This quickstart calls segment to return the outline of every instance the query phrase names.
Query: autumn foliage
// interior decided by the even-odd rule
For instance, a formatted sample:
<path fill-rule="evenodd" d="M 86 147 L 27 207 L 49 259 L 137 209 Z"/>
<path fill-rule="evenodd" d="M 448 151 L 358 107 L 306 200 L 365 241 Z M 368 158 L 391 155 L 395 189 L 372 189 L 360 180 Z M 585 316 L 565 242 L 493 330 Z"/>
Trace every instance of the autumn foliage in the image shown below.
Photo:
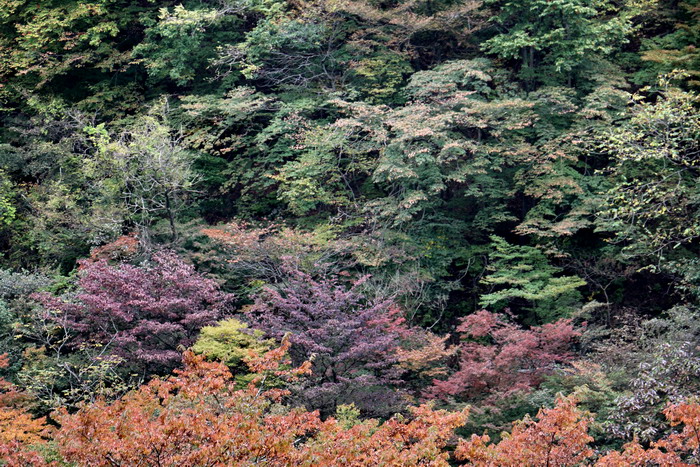
<path fill-rule="evenodd" d="M 81 268 L 83 268 L 87 265 L 102 260 L 123 260 L 132 258 L 139 252 L 139 243 L 138 236 L 134 233 L 127 235 L 122 235 L 114 241 L 98 247 L 93 248 L 89 257 L 82 261 Z"/>
<path fill-rule="evenodd" d="M 456 451 L 456 456 L 472 465 L 482 466 L 521 465 L 571 466 L 579 464 L 592 456 L 593 451 L 588 445 L 593 439 L 587 432 L 592 419 L 590 415 L 577 409 L 575 397 L 564 398 L 560 397 L 553 408 L 540 410 L 535 420 L 528 418 L 515 423 L 511 433 L 506 435 L 502 441 L 497 444 L 488 444 L 490 439 L 488 435 L 472 435 L 470 440 L 461 442 Z"/>
<path fill-rule="evenodd" d="M 556 369 L 557 365 L 567 362 L 573 358 L 570 348 L 573 342 L 581 333 L 574 328 L 571 320 L 560 320 L 554 323 L 526 329 L 507 321 L 505 317 L 483 310 L 462 319 L 457 331 L 461 333 L 463 341 L 459 350 L 459 368 L 445 380 L 435 380 L 433 387 L 428 390 L 429 395 L 438 397 L 457 396 L 467 400 L 481 395 L 496 398 L 518 391 L 527 391 L 539 384 L 543 377 Z"/>
<path fill-rule="evenodd" d="M 31 465 L 35 463 L 39 464 L 44 461 L 38 454 L 27 447 L 41 442 L 50 432 L 44 417 L 34 418 L 26 406 L 29 398 L 12 384 L 0 377 L 0 458 L 6 461 L 8 465 Z M 0 369 L 6 368 L 8 364 L 7 355 L 0 355 Z"/>
<path fill-rule="evenodd" d="M 35 295 L 47 310 L 48 318 L 64 329 L 70 338 L 69 345 L 76 347 L 86 344 L 96 344 L 108 347 L 110 352 L 135 363 L 172 367 L 180 361 L 181 353 L 178 348 L 193 345 L 201 327 L 215 323 L 223 315 L 232 301 L 231 296 L 220 291 L 217 283 L 200 275 L 188 264 L 171 252 L 164 251 L 154 254 L 150 261 L 141 267 L 125 263 L 110 265 L 105 259 L 84 263 L 75 297 L 58 297 L 44 293 Z"/>
<path fill-rule="evenodd" d="M 0 467 L 411 466 L 669 466 L 700 464 L 700 0 L 0 0 Z"/>
<path fill-rule="evenodd" d="M 468 439 L 457 439 L 453 431 L 467 422 L 468 410 L 453 412 L 435 410 L 429 405 L 410 407 L 406 415 L 396 415 L 383 423 L 375 419 L 360 420 L 353 406 L 341 406 L 336 417 L 321 420 L 318 411 L 287 407 L 283 402 L 290 391 L 265 383 L 271 379 L 292 383 L 308 376 L 311 366 L 310 361 L 294 368 L 288 356 L 290 341 L 284 338 L 282 346 L 261 355 L 250 354 L 248 361 L 255 378 L 241 390 L 226 366 L 186 351 L 183 358 L 185 367 L 166 378 L 158 378 L 112 403 L 101 401 L 85 405 L 75 414 L 60 409 L 53 417 L 61 426 L 52 436 L 61 458 L 77 465 L 103 466 L 126 465 L 162 466 L 167 465 L 238 465 L 299 466 L 336 465 L 359 466 L 447 466 L 456 461 L 465 466 L 547 466 L 558 467 L 582 465 L 616 466 L 639 465 L 692 465 L 699 445 L 700 405 L 694 402 L 671 405 L 663 412 L 679 431 L 645 448 L 635 442 L 625 445 L 623 450 L 598 455 L 591 446 L 593 439 L 589 432 L 594 416 L 578 407 L 576 396 L 558 397 L 554 407 L 540 410 L 536 417 L 515 422 L 510 433 L 504 433 L 500 442 L 491 444 L 489 435 L 473 435 Z M 0 445 L 0 453 L 10 466 L 46 466 L 59 464 L 45 459 L 32 445 L 38 448 L 49 433 L 43 421 L 19 416 L 11 426 L 4 418 L 0 427 L 4 439 Z M 451 455 L 450 448 L 456 441 L 457 447 Z"/>
<path fill-rule="evenodd" d="M 511 432 L 504 434 L 503 440 L 496 444 L 489 444 L 490 438 L 486 435 L 472 435 L 470 440 L 461 440 L 455 452 L 456 457 L 470 465 L 479 466 L 507 466 L 516 465 L 539 466 L 558 466 L 595 465 L 601 467 L 645 466 L 682 466 L 697 465 L 700 439 L 700 404 L 695 402 L 681 403 L 668 406 L 664 413 L 671 424 L 682 429 L 646 447 L 635 441 L 624 445 L 622 451 L 611 451 L 596 458 L 596 452 L 590 445 L 595 439 L 588 433 L 594 418 L 591 414 L 578 408 L 576 396 L 558 398 L 553 408 L 540 410 L 535 420 L 528 417 L 515 423 Z"/>
<path fill-rule="evenodd" d="M 290 332 L 290 354 L 295 365 L 307 360 L 312 361 L 313 373 L 296 394 L 301 403 L 321 410 L 324 416 L 334 412 L 338 405 L 353 403 L 365 413 L 376 415 L 389 415 L 400 407 L 400 397 L 395 388 L 401 384 L 403 369 L 399 364 L 398 348 L 402 337 L 408 330 L 402 323 L 398 310 L 390 300 L 370 300 L 361 293 L 362 279 L 347 287 L 336 278 L 316 279 L 290 266 L 286 266 L 287 282 L 281 290 L 270 287 L 265 288 L 247 314 L 249 322 L 272 337 L 279 339 Z"/>
<path fill-rule="evenodd" d="M 84 465 L 260 465 L 278 466 L 291 465 L 447 465 L 444 448 L 456 427 L 464 423 L 467 414 L 432 410 L 429 406 L 414 407 L 409 417 L 396 417 L 382 424 L 374 420 L 345 422 L 332 418 L 322 422 L 317 411 L 311 412 L 301 409 L 288 409 L 279 404 L 288 391 L 276 388 L 265 388 L 264 380 L 271 375 L 292 381 L 309 372 L 309 363 L 287 370 L 289 362 L 285 357 L 290 345 L 286 339 L 281 347 L 251 361 L 251 369 L 259 375 L 246 389 L 235 389 L 235 382 L 224 364 L 207 362 L 192 353 L 184 354 L 185 368 L 166 379 L 156 379 L 113 404 L 102 402 L 84 407 L 76 414 L 61 413 L 58 418 L 62 426 L 55 436 L 65 459 Z"/>

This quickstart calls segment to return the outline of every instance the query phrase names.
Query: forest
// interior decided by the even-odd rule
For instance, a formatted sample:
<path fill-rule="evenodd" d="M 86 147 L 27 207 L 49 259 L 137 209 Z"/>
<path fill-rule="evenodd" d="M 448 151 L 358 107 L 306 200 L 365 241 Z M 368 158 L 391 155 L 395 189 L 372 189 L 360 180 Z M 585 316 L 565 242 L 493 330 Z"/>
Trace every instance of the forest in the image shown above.
<path fill-rule="evenodd" d="M 581 466 L 685 466 L 700 462 L 700 0 L 0 0 L 0 466 Z"/>

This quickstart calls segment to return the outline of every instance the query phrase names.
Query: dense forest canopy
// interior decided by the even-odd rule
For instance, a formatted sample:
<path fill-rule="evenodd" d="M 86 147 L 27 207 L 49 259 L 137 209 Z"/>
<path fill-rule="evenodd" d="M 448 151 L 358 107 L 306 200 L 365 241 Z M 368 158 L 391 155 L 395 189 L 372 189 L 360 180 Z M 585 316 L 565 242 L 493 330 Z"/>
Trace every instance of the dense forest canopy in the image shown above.
<path fill-rule="evenodd" d="M 700 463 L 700 6 L 699 0 L 45 0 L 0 0 L 0 465 L 187 465 L 531 465 L 691 465 Z"/>

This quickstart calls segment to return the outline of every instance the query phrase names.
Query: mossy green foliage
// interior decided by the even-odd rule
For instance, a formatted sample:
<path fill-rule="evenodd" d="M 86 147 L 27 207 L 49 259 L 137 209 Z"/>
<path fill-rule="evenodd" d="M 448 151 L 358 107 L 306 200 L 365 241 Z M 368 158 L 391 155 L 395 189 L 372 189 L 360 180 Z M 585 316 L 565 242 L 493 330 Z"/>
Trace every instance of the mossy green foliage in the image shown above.
<path fill-rule="evenodd" d="M 264 339 L 262 331 L 249 328 L 248 325 L 236 319 L 232 318 L 220 322 L 214 326 L 207 326 L 202 329 L 196 342 L 191 349 L 196 353 L 205 355 L 209 359 L 223 362 L 233 370 L 241 371 L 246 368 L 245 362 L 253 354 L 260 354 L 274 347 L 274 341 L 270 339 Z"/>

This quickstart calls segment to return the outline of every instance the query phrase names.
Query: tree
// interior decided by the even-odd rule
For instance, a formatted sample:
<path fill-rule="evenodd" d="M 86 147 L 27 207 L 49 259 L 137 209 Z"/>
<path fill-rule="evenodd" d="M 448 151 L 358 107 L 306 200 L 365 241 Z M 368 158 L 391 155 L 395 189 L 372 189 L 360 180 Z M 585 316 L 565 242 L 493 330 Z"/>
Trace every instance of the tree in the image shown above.
<path fill-rule="evenodd" d="M 226 92 L 223 96 L 217 94 L 183 96 L 174 112 L 173 120 L 182 123 L 182 144 L 198 154 L 193 167 L 200 178 L 196 187 L 210 196 L 202 196 L 200 204 L 203 215 L 208 220 L 228 219 L 234 213 L 266 213 L 275 202 L 273 198 L 274 182 L 269 176 L 274 172 L 274 167 L 291 149 L 294 139 L 296 122 L 288 117 L 288 111 L 280 111 L 281 104 L 275 97 L 258 92 L 253 87 L 241 86 Z"/>
<path fill-rule="evenodd" d="M 422 0 L 398 4 L 375 4 L 352 0 L 344 0 L 340 2 L 326 2 L 326 8 L 352 15 L 361 21 L 362 28 L 355 32 L 348 43 L 350 50 L 366 51 L 371 48 L 378 49 L 385 47 L 394 52 L 400 52 L 422 67 L 434 64 L 444 57 L 448 58 L 458 55 L 457 48 L 474 48 L 473 37 L 485 27 L 490 13 L 480 0 L 470 0 L 458 3 L 441 0 L 436 1 Z M 367 83 L 359 82 L 366 87 Z M 365 60 L 359 60 L 361 65 Z"/>
<path fill-rule="evenodd" d="M 12 201 L 14 194 L 12 183 L 7 177 L 4 171 L 0 169 L 0 231 L 6 229 L 15 220 L 16 212 L 17 210 Z"/>
<path fill-rule="evenodd" d="M 700 156 L 700 114 L 697 109 L 698 97 L 695 93 L 683 91 L 672 86 L 673 75 L 661 78 L 661 90 L 653 102 L 639 94 L 635 96 L 629 122 L 605 132 L 602 147 L 613 159 L 609 169 L 609 178 L 614 185 L 603 197 L 598 220 L 598 230 L 613 233 L 613 241 L 621 244 L 627 257 L 663 257 L 676 248 L 690 244 L 700 236 L 700 192 L 697 181 Z"/>
<path fill-rule="evenodd" d="M 251 325 L 262 330 L 269 336 L 280 339 L 289 333 L 292 361 L 297 365 L 308 359 L 313 363 L 313 374 L 295 394 L 299 402 L 310 408 L 320 409 L 324 416 L 334 413 L 339 405 L 353 403 L 366 414 L 386 415 L 400 407 L 400 394 L 393 388 L 401 383 L 400 378 L 403 371 L 398 364 L 397 350 L 399 346 L 402 328 L 397 311 L 390 300 L 369 300 L 359 292 L 362 280 L 354 282 L 349 289 L 333 277 L 316 280 L 309 275 L 288 266 L 288 280 L 279 288 L 266 287 L 257 298 L 255 303 L 246 314 Z"/>
<path fill-rule="evenodd" d="M 107 5 L 76 0 L 47 2 L 39 8 L 30 2 L 21 0 L 17 1 L 4 1 L 0 3 L 0 23 L 2 56 L 0 56 L 0 74 L 2 81 L 8 84 L 0 89 L 0 99 L 6 104 L 21 106 L 25 95 L 22 91 L 31 91 L 51 87 L 55 80 L 60 82 L 60 78 L 75 76 L 76 69 L 87 68 L 90 74 L 99 77 L 104 72 L 123 72 L 129 67 L 130 49 L 124 50 L 122 45 L 132 42 L 138 33 L 139 21 L 152 14 L 152 10 L 129 0 L 117 1 Z"/>
<path fill-rule="evenodd" d="M 494 10 L 498 34 L 483 43 L 483 50 L 505 59 L 521 59 L 521 77 L 531 91 L 534 83 L 549 80 L 553 76 L 563 77 L 571 86 L 573 77 L 582 71 L 582 67 L 612 52 L 614 45 L 623 41 L 631 30 L 630 17 L 625 13 L 621 14 L 609 0 L 559 0 L 555 1 L 541 0 L 520 0 L 514 1 L 488 0 L 484 3 Z"/>
<path fill-rule="evenodd" d="M 42 441 L 42 435 L 48 432 L 48 427 L 44 418 L 34 418 L 23 405 L 27 403 L 28 395 L 19 391 L 17 387 L 3 378 L 0 378 L 0 446 L 4 446 L 17 442 L 30 445 Z M 6 353 L 0 356 L 0 369 L 8 368 L 9 364 Z"/>
<path fill-rule="evenodd" d="M 660 13 L 665 16 L 669 16 L 668 21 L 673 23 L 673 29 L 665 34 L 645 39 L 642 44 L 641 51 L 642 60 L 650 62 L 654 78 L 657 74 L 669 73 L 680 68 L 688 74 L 682 77 L 696 91 L 700 86 L 700 54 L 697 45 L 700 40 L 700 5 L 697 0 L 689 0 L 684 2 L 663 4 L 663 9 Z"/>
<path fill-rule="evenodd" d="M 495 82 L 493 65 L 486 59 L 448 61 L 434 69 L 414 73 L 404 89 L 410 101 L 405 105 L 394 109 L 378 106 L 371 108 L 365 105 L 347 105 L 349 118 L 340 120 L 335 124 L 354 138 L 373 138 L 378 157 L 371 171 L 372 183 L 385 195 L 368 200 L 364 208 L 386 224 L 397 227 L 426 218 L 440 222 L 458 222 L 456 215 L 445 208 L 453 205 L 471 225 L 473 237 L 494 225 L 514 219 L 506 205 L 509 160 L 532 150 L 525 138 L 525 130 L 532 125 L 531 103 L 511 95 Z"/>
<path fill-rule="evenodd" d="M 219 322 L 215 325 L 203 327 L 197 340 L 191 348 L 193 352 L 204 355 L 208 360 L 221 362 L 227 365 L 232 372 L 242 381 L 249 381 L 251 375 L 246 375 L 247 367 L 246 362 L 250 357 L 251 353 L 261 354 L 271 349 L 275 341 L 271 339 L 263 339 L 263 332 L 256 329 L 251 329 L 244 323 L 236 319 L 229 319 Z"/>
<path fill-rule="evenodd" d="M 621 465 L 676 465 L 683 466 L 696 465 L 699 459 L 700 449 L 700 406 L 695 398 L 679 403 L 668 405 L 663 412 L 670 424 L 675 427 L 682 425 L 682 429 L 654 442 L 647 448 L 643 447 L 636 439 L 624 445 L 622 452 L 615 451 L 608 453 L 598 461 L 597 465 L 603 467 L 611 467 Z"/>
<path fill-rule="evenodd" d="M 329 229 L 316 232 L 269 223 L 263 227 L 256 227 L 245 222 L 233 221 L 222 227 L 202 229 L 202 233 L 214 241 L 222 247 L 227 258 L 228 267 L 252 280 L 260 280 L 274 284 L 284 282 L 289 273 L 289 267 L 293 262 L 296 267 L 307 272 L 327 272 L 339 269 L 338 263 L 342 263 L 346 267 L 352 264 L 347 258 L 353 246 L 348 242 L 337 239 L 333 230 Z"/>
<path fill-rule="evenodd" d="M 426 395 L 439 398 L 456 397 L 466 401 L 483 398 L 488 403 L 514 393 L 531 390 L 541 382 L 544 376 L 556 370 L 558 364 L 566 363 L 573 358 L 570 347 L 581 332 L 575 330 L 570 320 L 563 320 L 530 329 L 525 329 L 504 320 L 501 316 L 483 310 L 462 319 L 456 330 L 462 334 L 463 341 L 459 350 L 459 369 L 444 380 L 433 380 L 433 386 L 426 391 Z"/>
<path fill-rule="evenodd" d="M 341 462 L 346 465 L 422 465 L 447 466 L 447 455 L 443 450 L 455 428 L 464 422 L 467 412 L 453 413 L 432 410 L 427 406 L 416 407 L 409 418 L 396 417 L 382 424 L 375 420 L 360 422 L 350 417 L 321 421 L 317 412 L 308 412 L 302 409 L 289 409 L 279 404 L 280 398 L 288 391 L 281 389 L 264 389 L 260 385 L 269 374 L 292 381 L 309 372 L 310 364 L 284 369 L 290 362 L 284 358 L 290 343 L 285 340 L 281 347 L 251 361 L 251 369 L 259 375 L 246 389 L 237 389 L 226 366 L 220 363 L 209 363 L 189 352 L 184 355 L 186 367 L 167 379 L 156 379 L 113 404 L 100 402 L 83 408 L 73 415 L 63 411 L 58 417 L 61 427 L 55 437 L 65 460 L 93 465 L 204 465 L 208 464 L 241 465 L 263 464 L 272 466 L 293 465 L 327 465 Z"/>
<path fill-rule="evenodd" d="M 575 276 L 561 275 L 562 269 L 551 265 L 549 261 L 538 247 L 511 245 L 501 237 L 491 236 L 493 250 L 490 255 L 486 273 L 481 282 L 490 287 L 490 292 L 480 296 L 480 305 L 500 309 L 504 307 L 517 305 L 517 300 L 525 300 L 525 305 L 532 304 L 532 309 L 541 320 L 546 321 L 570 315 L 581 297 L 576 289 L 585 285 L 584 281 Z"/>
<path fill-rule="evenodd" d="M 51 428 L 47 425 L 45 417 L 36 418 L 26 409 L 30 399 L 29 395 L 19 390 L 16 386 L 0 377 L 0 457 L 5 465 L 9 467 L 31 465 L 45 465 L 44 459 L 32 447 L 44 442 L 51 432 Z M 0 356 L 0 369 L 8 368 L 9 364 L 6 353 Z"/>
<path fill-rule="evenodd" d="M 27 101 L 25 113 L 12 114 L 6 120 L 6 142 L 0 149 L 0 163 L 16 187 L 16 195 L 13 199 L 14 221 L 3 236 L 3 244 L 8 251 L 7 262 L 17 267 L 33 268 L 44 266 L 53 267 L 60 266 L 64 274 L 73 268 L 77 259 L 87 254 L 91 245 L 108 241 L 120 234 L 124 215 L 121 203 L 113 203 L 115 197 L 103 187 L 116 177 L 114 171 L 107 174 L 98 174 L 91 170 L 91 161 L 96 151 L 95 146 L 82 128 L 95 124 L 94 116 L 89 116 L 59 98 L 41 98 L 36 96 Z"/>
<path fill-rule="evenodd" d="M 653 318 L 639 322 L 625 323 L 619 320 L 609 339 L 595 344 L 595 351 L 590 357 L 600 362 L 611 377 L 618 392 L 612 403 L 612 408 L 605 422 L 606 430 L 613 436 L 627 441 L 635 439 L 643 443 L 651 442 L 669 433 L 671 428 L 662 410 L 669 405 L 680 403 L 695 395 L 700 389 L 698 382 L 700 377 L 700 351 L 696 344 L 700 336 L 700 328 L 698 324 L 698 311 L 690 307 L 675 307 Z"/>
<path fill-rule="evenodd" d="M 171 8 L 165 7 L 159 9 L 157 21 L 150 18 L 143 23 L 148 26 L 145 31 L 145 39 L 134 48 L 133 55 L 144 63 L 152 81 L 157 82 L 168 78 L 181 86 L 206 78 L 204 71 L 216 56 L 218 44 L 227 43 L 240 38 L 241 19 L 229 14 L 231 9 L 225 7 L 217 9 L 200 6 L 199 8 L 187 8 L 180 4 Z"/>
<path fill-rule="evenodd" d="M 281 14 L 272 10 L 272 14 L 258 22 L 255 28 L 250 31 L 242 43 L 224 48 L 217 62 L 219 66 L 239 70 L 248 77 L 260 80 L 269 86 L 303 88 L 314 86 L 334 88 L 342 81 L 343 69 L 340 65 L 340 55 L 339 51 L 344 33 L 342 24 L 308 3 L 306 8 L 296 16 Z M 313 14 L 317 15 L 313 19 L 305 16 Z"/>
<path fill-rule="evenodd" d="M 85 259 L 81 262 L 81 266 L 102 260 L 111 261 L 127 261 L 132 259 L 139 253 L 139 243 L 137 234 L 133 233 L 128 235 L 123 235 L 111 242 L 92 249 L 90 257 Z"/>
<path fill-rule="evenodd" d="M 131 130 L 124 131 L 116 141 L 110 141 L 110 137 L 102 124 L 88 129 L 100 150 L 95 160 L 91 161 L 95 171 L 111 173 L 112 190 L 117 190 L 135 221 L 141 228 L 139 237 L 142 243 L 148 244 L 148 227 L 152 225 L 157 218 L 163 215 L 168 219 L 172 241 L 177 240 L 176 215 L 193 189 L 196 177 L 192 170 L 193 157 L 191 153 L 181 146 L 179 139 L 171 136 L 169 127 L 153 116 L 143 116 Z"/>
<path fill-rule="evenodd" d="M 588 433 L 588 429 L 593 420 L 590 414 L 578 410 L 575 397 L 563 397 L 559 396 L 553 408 L 539 410 L 536 421 L 529 418 L 515 422 L 511 434 L 505 434 L 503 440 L 496 444 L 487 445 L 490 439 L 487 435 L 473 435 L 469 441 L 461 440 L 455 454 L 460 460 L 469 461 L 468 465 L 481 466 L 513 465 L 572 466 L 580 465 L 595 453 L 588 444 L 594 440 Z"/>
<path fill-rule="evenodd" d="M 220 292 L 217 283 L 200 275 L 172 252 L 162 251 L 154 254 L 150 261 L 139 267 L 124 263 L 112 266 L 105 260 L 89 263 L 85 262 L 78 282 L 78 291 L 74 297 L 58 297 L 47 294 L 36 295 L 53 322 L 66 330 L 67 344 L 74 350 L 85 344 L 99 344 L 108 348 L 108 353 L 125 358 L 129 363 L 157 370 L 170 369 L 180 362 L 181 354 L 178 348 L 192 345 L 202 327 L 214 323 L 225 314 L 232 300 L 231 295 Z"/>

